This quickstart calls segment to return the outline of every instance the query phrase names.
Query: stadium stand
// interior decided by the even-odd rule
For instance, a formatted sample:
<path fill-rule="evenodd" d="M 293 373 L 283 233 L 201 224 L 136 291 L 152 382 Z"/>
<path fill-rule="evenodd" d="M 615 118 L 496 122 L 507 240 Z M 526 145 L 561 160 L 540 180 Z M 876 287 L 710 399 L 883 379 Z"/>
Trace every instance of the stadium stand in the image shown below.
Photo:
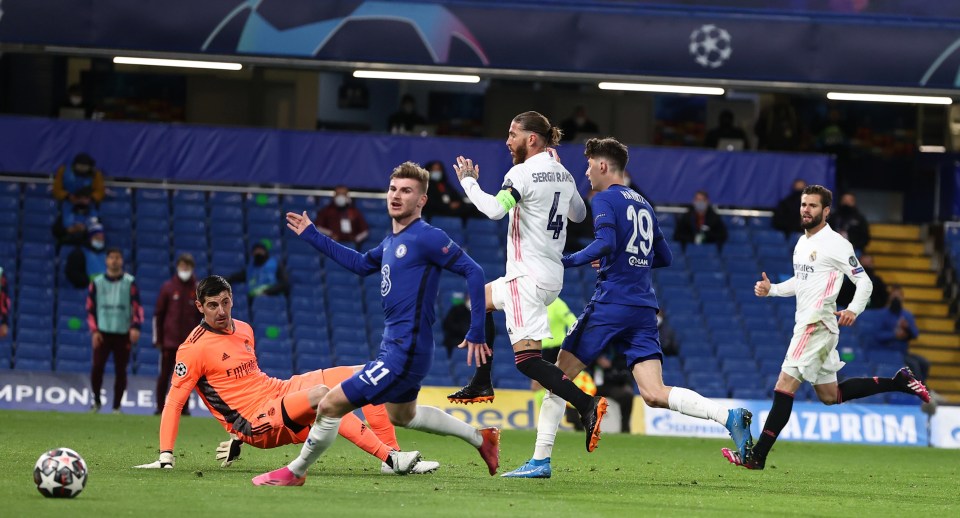
<path fill-rule="evenodd" d="M 329 261 L 286 231 L 282 217 L 287 210 L 314 212 L 325 201 L 314 196 L 209 192 L 186 189 L 113 188 L 102 205 L 110 242 L 125 249 L 127 269 L 137 276 L 147 323 L 152 316 L 159 287 L 170 274 L 171 257 L 183 250 L 195 254 L 198 274 L 229 273 L 243 268 L 250 243 L 266 241 L 285 263 L 291 273 L 291 297 L 258 297 L 247 307 L 244 286 L 235 286 L 235 317 L 250 322 L 255 329 L 262 370 L 279 378 L 324 367 L 365 363 L 375 356 L 383 326 L 378 277 L 360 278 Z M 793 328 L 793 299 L 758 300 L 751 289 L 761 269 L 781 278 L 789 277 L 791 241 L 771 228 L 767 217 L 725 217 L 731 237 L 722 251 L 711 245 L 688 246 L 685 254 L 677 242 L 669 242 L 675 255 L 673 267 L 654 271 L 656 291 L 680 342 L 679 356 L 664 358 L 664 377 L 667 384 L 688 386 L 709 397 L 768 398 Z M 0 223 L 0 256 L 11 286 L 12 339 L 0 343 L 0 368 L 86 372 L 90 369 L 89 337 L 85 324 L 84 291 L 71 288 L 61 273 L 66 253 L 56 250 L 48 226 L 42 230 L 25 226 L 27 213 L 48 206 L 44 184 L 4 182 L 0 185 L 0 209 L 11 216 Z M 504 221 L 435 217 L 432 222 L 460 241 L 492 279 L 504 272 Z M 844 331 L 839 348 L 846 358 L 855 358 L 841 374 L 870 375 L 896 370 L 899 360 L 868 348 L 875 330 L 868 315 L 858 326 Z M 426 384 L 460 386 L 474 371 L 466 366 L 464 352 L 455 350 L 451 358 L 438 346 Z M 562 298 L 578 313 L 594 290 L 595 275 L 586 268 L 566 271 Z M 159 360 L 147 325 L 130 362 L 135 374 L 156 376 Z M 435 333 L 439 343 L 442 334 L 440 323 L 454 292 L 464 292 L 464 280 L 447 271 L 441 276 Z M 366 213 L 375 237 L 390 232 L 383 199 L 358 198 L 357 205 Z M 492 373 L 496 384 L 503 388 L 527 389 L 529 381 L 509 362 L 497 362 Z M 952 266 L 960 262 L 960 227 L 950 227 L 944 237 L 945 256 Z M 494 349 L 510 352 L 502 315 L 497 312 L 498 332 Z M 672 240 L 672 217 L 662 214 L 665 235 Z M 896 395 L 885 397 L 888 403 L 913 403 Z M 798 400 L 816 398 L 812 390 L 801 390 Z"/>

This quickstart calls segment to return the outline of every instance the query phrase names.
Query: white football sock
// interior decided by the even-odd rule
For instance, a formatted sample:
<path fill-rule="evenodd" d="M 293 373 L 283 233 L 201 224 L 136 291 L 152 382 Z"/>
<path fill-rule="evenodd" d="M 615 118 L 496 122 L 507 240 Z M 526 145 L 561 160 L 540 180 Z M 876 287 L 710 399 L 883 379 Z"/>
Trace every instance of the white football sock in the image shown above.
<path fill-rule="evenodd" d="M 551 457 L 556 436 L 559 425 L 565 413 L 566 403 L 563 399 L 548 390 L 543 399 L 538 420 L 537 429 L 537 436 L 533 458 L 535 460 L 542 460 Z"/>
<path fill-rule="evenodd" d="M 668 404 L 670 409 L 686 415 L 703 419 L 710 419 L 724 426 L 726 425 L 729 409 L 728 409 L 713 401 L 702 396 L 694 391 L 680 387 L 672 387 L 668 397 Z"/>
<path fill-rule="evenodd" d="M 475 428 L 435 407 L 418 405 L 416 409 L 416 415 L 404 428 L 418 430 L 438 435 L 455 436 L 478 448 L 482 445 L 483 439 L 479 431 Z"/>
<path fill-rule="evenodd" d="M 307 439 L 304 443 L 301 450 L 300 455 L 291 462 L 287 467 L 298 477 L 303 477 L 310 466 L 314 464 L 323 453 L 332 444 L 338 433 L 341 418 L 333 418 L 320 416 L 318 420 L 312 425 Z"/>

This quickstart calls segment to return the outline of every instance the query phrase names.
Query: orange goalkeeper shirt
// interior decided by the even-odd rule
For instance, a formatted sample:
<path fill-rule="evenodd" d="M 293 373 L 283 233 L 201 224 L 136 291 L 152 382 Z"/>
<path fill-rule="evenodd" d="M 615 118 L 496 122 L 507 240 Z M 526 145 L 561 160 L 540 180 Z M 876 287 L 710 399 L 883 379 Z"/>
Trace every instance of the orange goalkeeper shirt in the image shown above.
<path fill-rule="evenodd" d="M 204 321 L 192 331 L 190 335 L 177 351 L 175 367 L 161 419 L 160 434 L 160 451 L 172 451 L 176 440 L 182 407 L 187 403 L 191 391 L 195 388 L 208 409 L 220 422 L 228 432 L 236 432 L 250 436 L 260 431 L 252 428 L 255 413 L 264 402 L 279 396 L 287 382 L 269 376 L 260 370 L 254 350 L 254 337 L 252 329 L 247 323 L 233 318 L 233 332 L 217 331 Z"/>

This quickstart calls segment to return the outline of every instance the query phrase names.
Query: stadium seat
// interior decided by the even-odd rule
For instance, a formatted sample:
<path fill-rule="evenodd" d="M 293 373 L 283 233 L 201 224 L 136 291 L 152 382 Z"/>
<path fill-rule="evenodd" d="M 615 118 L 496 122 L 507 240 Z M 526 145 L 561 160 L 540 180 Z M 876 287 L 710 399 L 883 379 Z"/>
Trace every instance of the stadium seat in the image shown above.
<path fill-rule="evenodd" d="M 213 203 L 211 198 L 210 219 L 212 228 L 221 222 L 238 223 L 243 223 L 243 210 L 241 206 L 235 205 L 226 205 Z"/>
<path fill-rule="evenodd" d="M 431 225 L 440 228 L 448 233 L 455 231 L 460 232 L 463 228 L 463 223 L 461 218 L 449 216 L 432 216 L 429 221 Z"/>
<path fill-rule="evenodd" d="M 41 359 L 52 359 L 53 355 L 53 349 L 52 342 L 49 338 L 43 342 L 32 337 L 26 338 L 21 337 L 25 332 L 19 329 L 16 348 L 14 350 L 14 356 L 17 360 L 24 359 Z"/>
<path fill-rule="evenodd" d="M 92 368 L 92 363 L 89 359 L 85 360 L 57 359 L 56 364 L 56 371 L 60 372 L 83 373 L 89 373 Z"/>

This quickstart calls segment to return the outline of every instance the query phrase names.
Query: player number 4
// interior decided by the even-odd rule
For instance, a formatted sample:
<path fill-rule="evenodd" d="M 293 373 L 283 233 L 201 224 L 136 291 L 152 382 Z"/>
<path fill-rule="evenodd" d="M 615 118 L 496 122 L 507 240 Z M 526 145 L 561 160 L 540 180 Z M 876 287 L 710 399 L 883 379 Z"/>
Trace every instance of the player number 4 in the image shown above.
<path fill-rule="evenodd" d="M 364 373 L 367 377 L 372 385 L 376 386 L 380 380 L 390 373 L 389 369 L 385 368 L 382 361 L 377 361 L 371 368 L 364 371 Z"/>
<path fill-rule="evenodd" d="M 553 239 L 559 239 L 559 238 L 564 226 L 564 216 L 556 214 L 559 205 L 559 201 L 561 193 L 559 192 L 555 192 L 552 206 L 548 218 L 547 231 L 553 231 Z"/>
<path fill-rule="evenodd" d="M 626 246 L 626 252 L 630 254 L 637 255 L 639 251 L 643 256 L 647 256 L 651 252 L 654 234 L 653 221 L 649 211 L 645 209 L 636 210 L 634 206 L 630 205 L 627 210 L 627 220 L 633 223 L 633 232 L 631 237 Z M 639 235 L 640 241 L 638 247 L 637 240 Z"/>

